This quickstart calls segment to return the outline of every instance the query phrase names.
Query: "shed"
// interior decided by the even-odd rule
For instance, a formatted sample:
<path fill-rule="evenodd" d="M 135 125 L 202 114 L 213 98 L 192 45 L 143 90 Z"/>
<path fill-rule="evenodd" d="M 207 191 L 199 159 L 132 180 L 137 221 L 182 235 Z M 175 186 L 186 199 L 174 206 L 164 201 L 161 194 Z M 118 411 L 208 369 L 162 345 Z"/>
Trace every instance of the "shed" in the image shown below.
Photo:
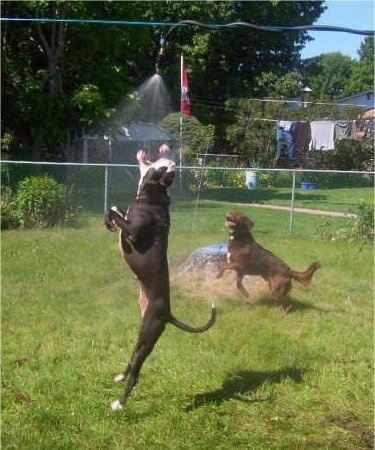
<path fill-rule="evenodd" d="M 81 138 L 81 154 L 75 157 L 84 163 L 137 164 L 136 155 L 137 151 L 141 148 L 145 149 L 150 157 L 157 152 L 158 148 L 165 142 L 171 147 L 173 153 L 173 148 L 179 140 L 160 126 L 154 123 L 144 122 L 136 122 L 128 125 L 121 125 L 116 129 L 104 130 L 100 133 L 91 135 L 90 133 L 83 134 Z"/>

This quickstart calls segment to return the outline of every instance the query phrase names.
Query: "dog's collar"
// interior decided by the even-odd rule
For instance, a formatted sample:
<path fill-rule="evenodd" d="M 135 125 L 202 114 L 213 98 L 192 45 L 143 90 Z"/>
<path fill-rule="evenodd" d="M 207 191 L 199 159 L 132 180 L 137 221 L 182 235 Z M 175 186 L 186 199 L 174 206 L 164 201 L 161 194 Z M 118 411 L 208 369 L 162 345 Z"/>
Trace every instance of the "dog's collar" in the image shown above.
<path fill-rule="evenodd" d="M 137 202 L 144 203 L 148 203 L 155 204 L 155 201 L 151 199 L 150 199 L 146 196 L 142 196 L 142 194 L 140 194 L 135 197 L 135 201 Z M 166 196 L 164 200 L 165 201 L 160 201 L 155 205 L 169 206 L 170 204 L 170 200 L 169 196 Z"/>

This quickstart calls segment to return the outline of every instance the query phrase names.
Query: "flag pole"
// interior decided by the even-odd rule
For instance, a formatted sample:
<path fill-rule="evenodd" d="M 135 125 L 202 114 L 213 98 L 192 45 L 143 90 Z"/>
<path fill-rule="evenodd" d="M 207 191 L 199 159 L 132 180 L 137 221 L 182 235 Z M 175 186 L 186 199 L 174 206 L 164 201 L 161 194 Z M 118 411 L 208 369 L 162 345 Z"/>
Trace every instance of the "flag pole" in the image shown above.
<path fill-rule="evenodd" d="M 180 139 L 179 160 L 179 186 L 181 192 L 182 186 L 182 134 L 183 120 L 183 116 L 181 106 L 180 107 Z M 183 79 L 183 66 L 184 68 L 183 59 L 183 53 L 181 53 L 180 62 L 180 95 L 182 95 Z"/>

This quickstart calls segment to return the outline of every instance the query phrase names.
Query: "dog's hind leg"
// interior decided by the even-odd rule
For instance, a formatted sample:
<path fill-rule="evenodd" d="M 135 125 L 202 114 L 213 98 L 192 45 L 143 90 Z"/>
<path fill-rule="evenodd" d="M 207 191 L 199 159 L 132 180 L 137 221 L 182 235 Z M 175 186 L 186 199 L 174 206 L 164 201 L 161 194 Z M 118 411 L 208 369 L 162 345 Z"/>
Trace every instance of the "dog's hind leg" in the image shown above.
<path fill-rule="evenodd" d="M 150 304 L 145 313 L 141 326 L 137 343 L 130 361 L 127 366 L 123 374 L 121 374 L 116 377 L 116 381 L 127 381 L 127 384 L 123 393 L 118 400 L 114 401 L 111 406 L 113 411 L 118 411 L 122 409 L 128 398 L 131 392 L 136 385 L 138 381 L 141 368 L 147 357 L 148 357 L 165 328 L 165 321 L 160 308 L 163 304 L 163 300 L 155 301 L 153 300 Z M 159 312 L 158 308 L 157 303 L 159 303 Z"/>
<path fill-rule="evenodd" d="M 245 287 L 244 286 L 242 282 L 243 281 L 243 277 L 241 276 L 237 276 L 237 279 L 236 284 L 238 289 L 244 297 L 249 297 L 249 293 Z"/>
<path fill-rule="evenodd" d="M 272 298 L 276 300 L 281 303 L 281 307 L 284 312 L 288 314 L 292 308 L 288 294 L 291 288 L 291 280 L 287 278 L 281 277 L 271 277 L 268 281 L 271 293 Z"/>
<path fill-rule="evenodd" d="M 237 271 L 236 284 L 237 287 L 243 296 L 248 297 L 249 297 L 249 293 L 243 284 L 243 279 L 245 275 L 245 274 L 240 271 Z"/>
<path fill-rule="evenodd" d="M 148 298 L 142 286 L 143 285 L 140 285 L 139 298 L 139 305 L 141 313 L 141 316 L 144 317 L 145 312 L 148 306 L 148 302 L 149 302 Z"/>

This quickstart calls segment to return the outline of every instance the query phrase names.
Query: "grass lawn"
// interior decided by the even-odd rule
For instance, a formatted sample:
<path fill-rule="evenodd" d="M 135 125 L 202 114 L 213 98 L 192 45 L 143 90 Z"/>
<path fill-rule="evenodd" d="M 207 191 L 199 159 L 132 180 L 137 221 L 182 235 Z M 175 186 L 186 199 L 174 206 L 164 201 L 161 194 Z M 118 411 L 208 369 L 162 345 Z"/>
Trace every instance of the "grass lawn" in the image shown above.
<path fill-rule="evenodd" d="M 318 209 L 328 211 L 335 211 L 347 213 L 355 212 L 357 206 L 363 202 L 370 206 L 374 205 L 374 189 L 371 187 L 363 187 L 359 188 L 322 189 L 306 190 L 296 187 L 294 202 L 294 207 Z M 259 188 L 251 190 L 246 189 L 226 188 L 209 188 L 202 193 L 202 198 L 213 200 L 246 203 L 256 203 L 290 207 L 292 193 L 291 188 Z"/>
<path fill-rule="evenodd" d="M 224 212 L 231 206 L 202 201 L 197 209 L 192 201 L 172 202 L 169 253 L 171 276 L 172 309 L 176 317 L 195 326 L 204 323 L 209 317 L 211 300 L 217 301 L 218 317 L 216 325 L 205 334 L 195 335 L 182 332 L 169 325 L 143 368 L 139 384 L 132 394 L 123 412 L 113 413 L 109 406 L 123 388 L 112 381 L 129 359 L 136 340 L 140 318 L 137 302 L 139 286 L 118 252 L 117 236 L 104 228 L 101 217 L 92 217 L 83 229 L 55 229 L 35 231 L 7 231 L 2 234 L 2 448 L 7 449 L 198 449 L 373 449 L 373 249 L 371 245 L 322 240 L 316 233 L 316 219 L 303 214 L 298 220 L 299 233 L 291 237 L 279 225 L 285 218 L 285 212 L 265 210 L 245 205 L 231 208 L 248 213 L 255 222 L 254 235 L 259 242 L 283 258 L 295 269 L 304 269 L 313 260 L 320 259 L 324 267 L 316 273 L 308 290 L 295 283 L 292 292 L 294 310 L 288 316 L 266 299 L 266 291 L 259 282 L 250 285 L 250 299 L 243 299 L 236 291 L 233 275 L 229 273 L 221 280 L 177 273 L 178 264 L 196 247 L 227 241 L 227 232 L 224 228 Z"/>

